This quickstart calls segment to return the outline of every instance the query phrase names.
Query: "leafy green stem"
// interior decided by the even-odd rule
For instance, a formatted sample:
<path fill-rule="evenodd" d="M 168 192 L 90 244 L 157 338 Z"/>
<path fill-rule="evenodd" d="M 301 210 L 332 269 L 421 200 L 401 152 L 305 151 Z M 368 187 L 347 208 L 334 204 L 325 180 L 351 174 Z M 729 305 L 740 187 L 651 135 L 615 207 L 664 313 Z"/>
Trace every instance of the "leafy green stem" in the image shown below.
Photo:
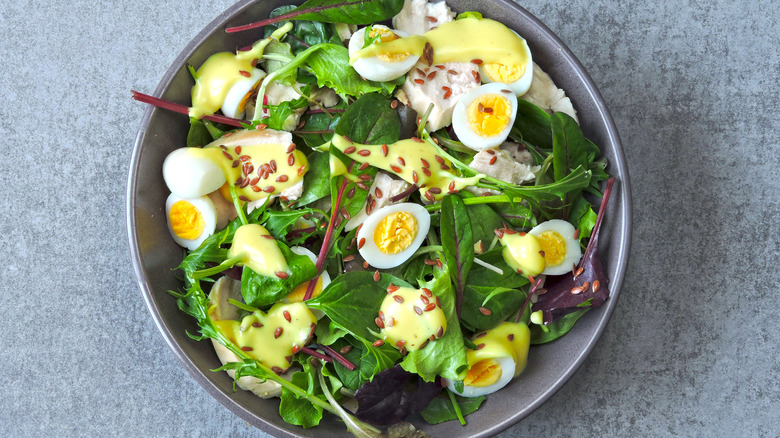
<path fill-rule="evenodd" d="M 200 270 L 192 272 L 189 276 L 193 279 L 198 279 L 211 276 L 217 274 L 226 270 L 234 266 L 239 263 L 243 260 L 243 255 L 238 255 L 227 259 L 218 265 L 213 267 Z"/>
<path fill-rule="evenodd" d="M 234 207 L 237 213 L 239 219 L 242 225 L 247 225 L 248 221 L 243 208 L 240 202 L 235 185 L 229 183 L 229 189 Z"/>
<path fill-rule="evenodd" d="M 448 389 L 447 388 L 447 392 L 454 411 L 461 425 L 465 426 L 466 424 L 465 418 L 464 418 L 459 405 L 457 401 L 453 392 Z"/>

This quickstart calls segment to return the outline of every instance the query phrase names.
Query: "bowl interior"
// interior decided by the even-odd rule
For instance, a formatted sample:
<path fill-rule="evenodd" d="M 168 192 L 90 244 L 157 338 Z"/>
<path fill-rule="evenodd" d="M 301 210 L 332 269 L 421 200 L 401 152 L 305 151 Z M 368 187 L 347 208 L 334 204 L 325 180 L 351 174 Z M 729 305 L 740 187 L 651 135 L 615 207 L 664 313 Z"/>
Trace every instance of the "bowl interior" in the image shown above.
<path fill-rule="evenodd" d="M 455 421 L 432 426 L 419 419 L 415 423 L 433 436 L 491 436 L 515 423 L 533 411 L 561 387 L 580 365 L 602 332 L 615 306 L 626 268 L 630 241 L 630 192 L 627 168 L 616 129 L 597 89 L 580 64 L 563 43 L 532 15 L 512 2 L 504 0 L 488 1 L 447 0 L 454 11 L 476 10 L 513 28 L 528 41 L 535 60 L 570 97 L 578 114 L 585 134 L 601 147 L 610 164 L 607 171 L 618 180 L 604 222 L 600 250 L 602 261 L 610 279 L 611 297 L 601 308 L 588 312 L 568 335 L 550 344 L 531 348 L 527 370 L 507 388 L 490 396 L 478 412 L 468 417 L 468 426 L 462 427 Z M 196 342 L 186 335 L 186 331 L 194 332 L 198 329 L 191 318 L 178 310 L 175 301 L 166 291 L 181 289 L 181 284 L 172 270 L 182 259 L 182 250 L 169 237 L 163 208 L 168 194 L 161 173 L 162 162 L 169 152 L 185 144 L 188 127 L 187 119 L 182 115 L 149 107 L 144 115 L 135 145 L 128 183 L 127 215 L 131 254 L 137 279 L 146 303 L 165 340 L 193 377 L 216 399 L 250 423 L 276 436 L 344 436 L 344 426 L 332 416 L 326 416 L 319 428 L 307 430 L 286 424 L 278 415 L 278 400 L 261 400 L 245 391 L 232 392 L 232 380 L 226 374 L 208 371 L 219 366 L 219 362 L 209 342 Z M 226 35 L 223 29 L 228 26 L 248 23 L 267 17 L 270 10 L 289 1 L 267 0 L 262 2 L 243 1 L 235 5 L 214 20 L 185 48 L 165 74 L 154 95 L 186 105 L 190 102 L 191 79 L 186 69 L 186 62 L 198 66 L 210 55 L 219 51 L 232 51 L 260 38 L 258 31 Z"/>

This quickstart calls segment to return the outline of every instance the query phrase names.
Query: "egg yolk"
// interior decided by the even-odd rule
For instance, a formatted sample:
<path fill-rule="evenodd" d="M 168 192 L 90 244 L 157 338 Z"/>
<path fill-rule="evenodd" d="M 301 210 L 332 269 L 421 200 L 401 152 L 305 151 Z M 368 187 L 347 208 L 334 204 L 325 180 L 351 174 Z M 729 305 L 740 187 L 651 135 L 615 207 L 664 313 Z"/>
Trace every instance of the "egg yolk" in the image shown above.
<path fill-rule="evenodd" d="M 511 121 L 511 104 L 505 97 L 494 94 L 487 94 L 478 97 L 472 101 L 468 108 L 468 119 L 473 132 L 483 137 L 489 137 L 497 135 L 507 127 Z"/>
<path fill-rule="evenodd" d="M 413 215 L 405 211 L 401 211 L 390 214 L 380 221 L 374 232 L 374 241 L 377 247 L 385 254 L 397 254 L 410 246 L 416 237 L 418 230 L 418 226 L 417 221 Z"/>
<path fill-rule="evenodd" d="M 556 266 L 562 263 L 565 257 L 567 248 L 565 239 L 558 233 L 554 231 L 546 231 L 537 236 L 537 238 L 544 253 L 545 264 L 548 266 Z"/>
<path fill-rule="evenodd" d="M 375 38 L 379 35 L 380 41 L 384 43 L 399 39 L 397 35 L 389 30 L 385 29 L 373 29 L 373 27 L 369 33 L 369 37 Z M 403 61 L 409 57 L 411 53 L 405 52 L 387 52 L 378 54 L 376 57 L 386 62 L 398 62 Z"/>
<path fill-rule="evenodd" d="M 486 359 L 478 362 L 471 366 L 464 381 L 464 385 L 475 387 L 485 387 L 496 383 L 500 378 L 502 374 L 502 370 L 498 362 L 492 359 Z"/>
<path fill-rule="evenodd" d="M 198 238 L 203 232 L 205 228 L 205 221 L 200 211 L 192 204 L 184 200 L 180 200 L 172 205 L 169 214 L 169 218 L 172 230 L 178 236 L 183 239 L 192 240 Z"/>
<path fill-rule="evenodd" d="M 307 290 L 310 283 L 315 280 L 310 280 L 299 285 L 291 292 L 290 292 L 286 298 L 290 302 L 302 302 Z M 318 275 L 317 281 L 312 294 L 312 298 L 318 296 L 321 292 L 323 288 L 322 285 L 322 277 Z"/>
<path fill-rule="evenodd" d="M 506 65 L 498 63 L 486 63 L 482 65 L 482 67 L 485 73 L 489 76 L 492 81 L 508 84 L 516 81 L 522 77 L 525 72 L 525 65 Z"/>

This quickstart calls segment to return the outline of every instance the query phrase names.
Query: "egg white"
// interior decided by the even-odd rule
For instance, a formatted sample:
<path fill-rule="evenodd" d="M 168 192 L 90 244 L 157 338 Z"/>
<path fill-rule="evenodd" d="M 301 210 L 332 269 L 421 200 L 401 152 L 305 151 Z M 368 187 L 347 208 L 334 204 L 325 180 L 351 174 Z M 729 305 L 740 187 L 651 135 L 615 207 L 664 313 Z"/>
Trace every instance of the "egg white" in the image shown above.
<path fill-rule="evenodd" d="M 409 71 L 416 63 L 419 58 L 419 55 L 410 54 L 406 59 L 396 62 L 388 62 L 377 57 L 372 57 L 360 58 L 355 61 L 352 66 L 365 79 L 377 81 L 391 81 L 401 76 Z M 353 34 L 348 44 L 349 55 L 353 56 L 355 52 L 363 48 L 365 43 L 364 36 L 366 28 L 362 28 Z M 405 32 L 389 29 L 388 27 L 380 25 L 374 25 L 373 29 L 382 29 L 389 30 L 400 37 L 405 37 L 409 35 Z"/>
<path fill-rule="evenodd" d="M 523 40 L 524 53 L 527 59 L 527 60 L 523 74 L 520 78 L 513 82 L 505 84 L 519 97 L 523 95 L 527 92 L 531 85 L 533 77 L 533 63 L 531 51 L 525 39 L 523 39 L 515 31 L 515 34 Z M 480 76 L 482 81 L 486 83 L 491 83 L 496 82 L 490 76 L 482 65 L 480 68 Z"/>
<path fill-rule="evenodd" d="M 501 370 L 501 376 L 496 382 L 490 385 L 481 387 L 464 385 L 462 393 L 456 390 L 454 380 L 447 379 L 447 386 L 449 390 L 463 397 L 476 397 L 490 394 L 499 390 L 508 384 L 514 376 L 515 370 L 515 361 L 510 357 L 502 357 L 498 358 L 492 358 L 498 363 Z"/>
<path fill-rule="evenodd" d="M 410 258 L 421 245 L 425 238 L 430 227 L 430 213 L 421 205 L 413 203 L 400 203 L 387 206 L 377 210 L 367 217 L 356 237 L 358 241 L 365 239 L 365 243 L 359 250 L 361 255 L 371 266 L 381 269 L 386 269 L 398 266 Z M 397 212 L 408 212 L 417 220 L 418 230 L 412 242 L 407 248 L 396 254 L 386 254 L 380 250 L 374 241 L 374 233 L 380 222 L 387 216 Z"/>
<path fill-rule="evenodd" d="M 209 197 L 205 196 L 197 198 L 182 198 L 172 193 L 167 199 L 166 204 L 166 220 L 170 234 L 175 242 L 181 246 L 191 250 L 197 249 L 206 238 L 213 234 L 216 228 L 217 218 L 217 210 L 214 204 Z M 193 239 L 186 239 L 179 236 L 174 231 L 170 221 L 170 211 L 173 205 L 180 201 L 184 201 L 189 203 L 199 211 L 204 221 L 204 227 L 200 235 Z"/>
<path fill-rule="evenodd" d="M 576 230 L 574 226 L 565 220 L 555 219 L 543 222 L 529 231 L 529 234 L 533 235 L 538 238 L 544 231 L 553 231 L 558 233 L 564 240 L 566 247 L 566 252 L 564 258 L 560 264 L 554 265 L 545 264 L 545 268 L 540 274 L 549 275 L 561 275 L 572 271 L 572 266 L 578 264 L 582 256 L 582 252 L 578 240 L 574 236 Z"/>
<path fill-rule="evenodd" d="M 251 73 L 250 77 L 237 81 L 230 89 L 226 95 L 221 108 L 224 115 L 228 117 L 240 119 L 244 118 L 244 107 L 242 103 L 246 97 L 266 75 L 264 71 L 255 67 Z"/>
<path fill-rule="evenodd" d="M 471 90 L 462 96 L 458 101 L 454 109 L 452 119 L 452 126 L 458 138 L 463 144 L 472 149 L 479 151 L 498 146 L 504 142 L 508 136 L 516 117 L 517 111 L 517 99 L 514 93 L 501 91 L 507 89 L 506 84 L 498 83 L 490 83 L 478 87 Z M 510 120 L 506 127 L 496 134 L 488 137 L 484 137 L 473 131 L 469 122 L 468 109 L 472 102 L 482 96 L 494 94 L 500 95 L 508 100 L 510 104 Z"/>
<path fill-rule="evenodd" d="M 185 147 L 174 150 L 165 159 L 162 167 L 164 180 L 169 190 L 174 194 L 185 199 L 202 197 L 220 188 L 226 181 L 222 170 L 214 163 L 206 158 L 195 156 L 187 152 L 190 148 Z"/>

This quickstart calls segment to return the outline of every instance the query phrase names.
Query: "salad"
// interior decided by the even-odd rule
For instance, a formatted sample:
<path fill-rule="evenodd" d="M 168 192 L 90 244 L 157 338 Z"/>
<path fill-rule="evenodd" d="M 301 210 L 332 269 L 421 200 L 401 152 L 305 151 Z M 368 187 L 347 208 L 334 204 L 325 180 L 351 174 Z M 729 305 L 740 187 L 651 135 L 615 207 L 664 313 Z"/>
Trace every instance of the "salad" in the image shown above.
<path fill-rule="evenodd" d="M 226 30 L 246 32 L 249 45 L 234 52 L 213 53 L 200 67 L 188 66 L 193 79 L 192 102 L 187 106 L 134 92 L 135 99 L 190 116 L 187 144 L 169 154 L 161 168 L 170 195 L 165 205 L 170 236 L 187 251 L 178 269 L 184 281 L 181 291 L 171 291 L 181 310 L 195 318 L 200 328 L 194 339 L 210 339 L 222 366 L 240 388 L 263 398 L 280 397 L 280 416 L 288 423 L 306 428 L 317 426 L 326 411 L 341 417 L 349 431 L 359 436 L 379 436 L 385 426 L 400 436 L 414 428 L 403 420 L 418 412 L 426 422 L 460 421 L 479 408 L 487 396 L 522 376 L 532 345 L 550 342 L 566 334 L 585 312 L 609 298 L 608 280 L 597 255 L 599 230 L 612 185 L 598 146 L 582 135 L 572 103 L 535 62 L 525 39 L 506 26 L 473 10 L 455 14 L 445 3 L 422 0 L 310 0 L 303 4 L 278 7 L 266 20 Z"/>

